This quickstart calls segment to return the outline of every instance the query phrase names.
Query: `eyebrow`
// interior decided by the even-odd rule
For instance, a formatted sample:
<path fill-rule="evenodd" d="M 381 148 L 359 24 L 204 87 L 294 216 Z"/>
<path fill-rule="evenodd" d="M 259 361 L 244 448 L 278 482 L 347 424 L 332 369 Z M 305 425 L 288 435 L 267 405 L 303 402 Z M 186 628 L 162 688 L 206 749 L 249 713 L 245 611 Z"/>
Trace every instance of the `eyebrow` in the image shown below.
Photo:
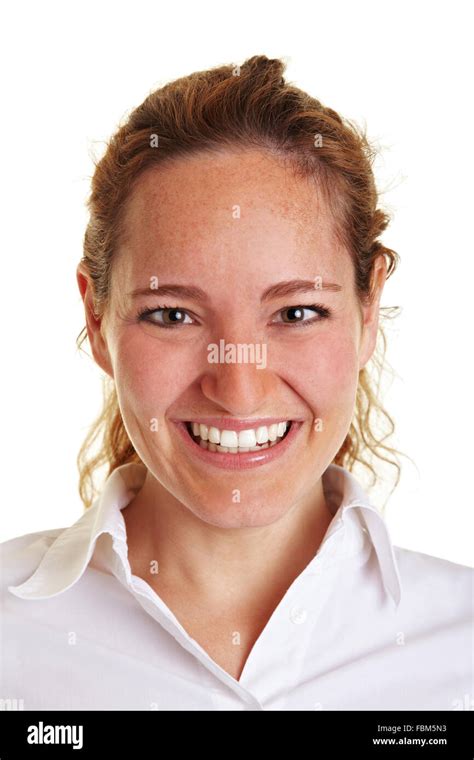
<path fill-rule="evenodd" d="M 290 296 L 297 293 L 305 293 L 319 291 L 339 292 L 343 289 L 339 284 L 322 282 L 320 286 L 316 287 L 314 280 L 295 279 L 279 282 L 267 288 L 262 295 L 261 301 L 265 302 L 278 297 Z M 154 289 L 150 287 L 133 290 L 129 294 L 132 298 L 154 294 L 180 297 L 203 302 L 209 302 L 209 297 L 202 289 L 196 286 L 172 284 L 160 284 L 158 288 Z"/>

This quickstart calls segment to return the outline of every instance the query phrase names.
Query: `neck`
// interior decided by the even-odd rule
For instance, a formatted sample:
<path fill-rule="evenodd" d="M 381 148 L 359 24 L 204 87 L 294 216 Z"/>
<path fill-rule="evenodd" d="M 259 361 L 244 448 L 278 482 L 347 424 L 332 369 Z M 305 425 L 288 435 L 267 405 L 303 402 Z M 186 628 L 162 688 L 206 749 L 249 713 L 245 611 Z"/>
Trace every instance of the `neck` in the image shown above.
<path fill-rule="evenodd" d="M 256 604 L 265 600 L 280 599 L 290 585 L 316 554 L 332 518 L 324 497 L 321 478 L 311 492 L 286 512 L 284 516 L 270 525 L 257 527 L 221 528 L 203 521 L 181 503 L 148 473 L 143 486 L 137 495 L 122 511 L 126 526 L 129 560 L 132 573 L 146 580 L 158 594 L 172 598 L 177 594 L 221 608 L 227 603 L 234 608 L 249 606 L 251 599 Z"/>

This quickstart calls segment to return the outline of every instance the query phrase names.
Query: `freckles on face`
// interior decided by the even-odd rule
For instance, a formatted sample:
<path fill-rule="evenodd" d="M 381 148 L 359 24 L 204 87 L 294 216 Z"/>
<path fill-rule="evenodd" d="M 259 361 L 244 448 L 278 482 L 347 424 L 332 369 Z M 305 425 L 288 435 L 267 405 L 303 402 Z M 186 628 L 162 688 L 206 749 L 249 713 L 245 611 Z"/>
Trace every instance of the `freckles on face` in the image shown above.
<path fill-rule="evenodd" d="M 192 358 L 187 350 L 179 349 L 170 341 L 161 342 L 146 332 L 137 324 L 136 328 L 126 329 L 118 335 L 115 347 L 115 383 L 123 417 L 128 424 L 129 435 L 134 442 L 138 440 L 155 456 L 159 453 L 171 453 L 170 441 L 166 431 L 165 422 L 166 413 L 180 395 L 189 387 L 194 370 Z"/>
<path fill-rule="evenodd" d="M 139 455 L 162 483 L 201 516 L 210 519 L 219 508 L 222 520 L 222 482 L 237 479 L 246 484 L 246 500 L 237 508 L 230 500 L 228 518 L 250 522 L 257 503 L 262 521 L 281 515 L 316 480 L 337 452 L 350 423 L 357 386 L 359 336 L 351 260 L 335 243 L 332 220 L 310 185 L 294 183 L 287 171 L 271 159 L 250 153 L 232 156 L 198 157 L 144 175 L 128 208 L 127 241 L 113 267 L 110 328 L 108 336 L 118 398 L 126 429 Z M 259 477 L 259 468 L 243 474 L 210 471 L 183 456 L 170 419 L 191 419 L 198 414 L 248 418 L 279 416 L 303 420 L 307 423 L 302 441 L 281 470 L 273 469 L 270 478 Z M 207 347 L 222 340 L 243 343 L 264 342 L 267 349 L 267 367 L 261 370 L 208 364 Z M 316 279 L 341 284 L 342 291 L 297 293 L 263 304 L 261 294 L 274 283 L 297 279 Z M 143 307 L 180 309 L 190 314 L 194 324 L 168 328 L 137 321 L 138 310 Z M 289 326 L 282 321 L 282 311 L 316 303 L 324 305 L 331 314 L 308 327 Z M 208 295 L 207 303 L 160 294 L 159 282 L 195 285 Z M 147 287 L 151 277 L 158 277 L 158 289 L 134 301 L 128 296 L 134 289 Z M 317 439 L 310 431 L 315 416 L 322 419 L 325 431 Z"/>
<path fill-rule="evenodd" d="M 203 349 L 192 340 L 180 345 L 170 340 L 161 341 L 139 328 L 122 334 L 116 345 L 116 383 L 124 403 L 133 413 L 151 440 L 157 443 L 157 436 L 151 436 L 146 426 L 153 417 L 163 421 L 168 411 L 182 398 L 193 399 L 186 408 L 199 410 L 199 380 L 206 372 L 206 363 L 202 361 Z M 337 417 L 343 409 L 352 406 L 358 378 L 357 336 L 350 320 L 339 313 L 339 323 L 303 340 L 289 340 L 283 345 L 268 345 L 268 371 L 274 373 L 280 385 L 291 389 L 293 394 L 302 401 L 308 417 L 325 418 L 328 423 Z M 281 400 L 274 403 L 276 413 L 292 406 L 287 400 L 287 394 L 280 389 Z"/>
<path fill-rule="evenodd" d="M 338 311 L 331 326 L 321 330 L 298 351 L 291 351 L 287 359 L 286 369 L 281 369 L 285 381 L 304 402 L 309 412 L 309 421 L 306 451 L 300 462 L 302 469 L 319 468 L 323 471 L 332 460 L 344 441 L 353 416 L 359 375 L 358 349 L 358 332 L 349 308 Z"/>
<path fill-rule="evenodd" d="M 318 340 L 314 341 L 313 347 L 298 359 L 298 370 L 302 378 L 301 387 L 305 389 L 305 397 L 309 399 L 315 399 L 317 407 L 326 406 L 329 410 L 333 405 L 352 398 L 358 375 L 358 364 L 357 341 L 350 324 L 341 319 L 340 323 L 332 330 L 318 336 Z"/>

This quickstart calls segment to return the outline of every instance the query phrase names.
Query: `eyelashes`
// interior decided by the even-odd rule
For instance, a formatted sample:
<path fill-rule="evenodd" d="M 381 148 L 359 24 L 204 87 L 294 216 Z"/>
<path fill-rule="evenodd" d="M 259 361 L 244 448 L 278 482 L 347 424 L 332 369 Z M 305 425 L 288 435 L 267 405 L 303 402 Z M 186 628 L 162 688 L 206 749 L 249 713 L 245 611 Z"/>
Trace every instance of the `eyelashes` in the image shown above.
<path fill-rule="evenodd" d="M 175 312 L 181 315 L 189 316 L 188 310 L 178 307 L 174 307 L 163 304 L 162 306 L 150 307 L 145 307 L 138 312 L 137 317 L 137 321 L 142 322 L 146 322 L 160 329 L 176 329 L 180 327 L 184 327 L 193 323 L 177 321 L 169 323 L 161 323 L 150 319 L 150 316 L 158 312 Z M 285 312 L 312 311 L 319 316 L 306 320 L 297 320 L 294 322 L 286 322 L 282 321 L 277 323 L 284 326 L 301 329 L 315 324 L 330 317 L 331 313 L 329 309 L 320 304 L 313 304 L 309 305 L 298 305 L 281 309 L 279 313 Z"/>
<path fill-rule="evenodd" d="M 313 304 L 311 305 L 300 305 L 292 307 L 286 307 L 280 311 L 280 313 L 286 311 L 312 311 L 319 316 L 308 320 L 298 320 L 294 322 L 282 322 L 280 323 L 288 326 L 301 328 L 312 325 L 330 317 L 330 309 L 319 304 Z"/>
<path fill-rule="evenodd" d="M 169 328 L 173 329 L 190 323 L 175 322 L 175 324 L 163 324 L 150 319 L 149 318 L 151 314 L 162 311 L 176 312 L 180 314 L 184 314 L 188 315 L 187 311 L 178 307 L 174 307 L 163 305 L 164 306 L 152 307 L 154 308 L 145 307 L 139 311 L 137 317 L 138 321 L 144 321 L 159 328 L 169 329 Z"/>

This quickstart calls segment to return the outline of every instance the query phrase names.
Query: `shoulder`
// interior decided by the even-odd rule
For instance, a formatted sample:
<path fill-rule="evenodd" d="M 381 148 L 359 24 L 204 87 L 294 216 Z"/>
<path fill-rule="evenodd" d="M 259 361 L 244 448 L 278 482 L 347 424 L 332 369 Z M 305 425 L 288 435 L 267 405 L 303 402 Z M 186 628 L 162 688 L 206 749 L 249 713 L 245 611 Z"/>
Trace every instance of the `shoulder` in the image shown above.
<path fill-rule="evenodd" d="M 473 600 L 472 593 L 474 577 L 474 568 L 440 557 L 400 547 L 393 546 L 399 572 L 404 597 L 406 601 L 419 605 L 420 616 L 428 608 L 443 610 L 444 615 L 456 617 L 472 614 Z"/>
<path fill-rule="evenodd" d="M 397 546 L 394 546 L 394 551 L 400 570 L 416 584 L 425 584 L 435 580 L 438 582 L 450 584 L 455 581 L 468 583 L 472 581 L 474 568 L 437 556 Z"/>
<path fill-rule="evenodd" d="M 0 580 L 2 595 L 6 592 L 9 585 L 16 585 L 27 579 L 35 570 L 43 557 L 59 535 L 63 532 L 65 528 L 55 528 L 19 535 L 0 543 Z"/>

